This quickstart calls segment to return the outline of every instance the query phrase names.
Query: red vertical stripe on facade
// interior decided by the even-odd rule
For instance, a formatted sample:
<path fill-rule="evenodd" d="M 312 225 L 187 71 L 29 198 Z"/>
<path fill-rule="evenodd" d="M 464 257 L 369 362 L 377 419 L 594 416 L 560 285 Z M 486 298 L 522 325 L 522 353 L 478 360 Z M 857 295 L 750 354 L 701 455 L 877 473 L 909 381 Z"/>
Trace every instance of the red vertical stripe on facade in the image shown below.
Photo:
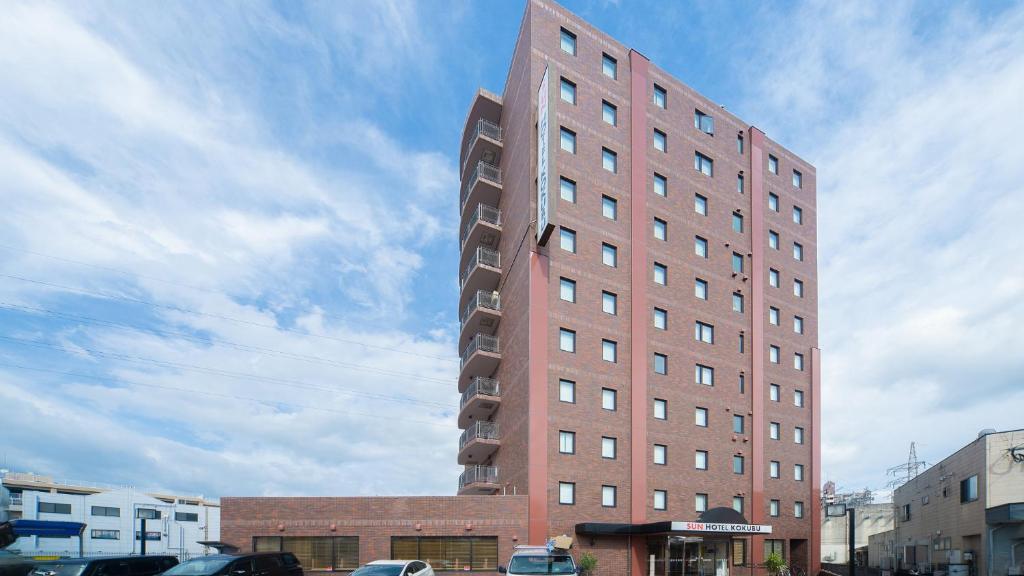
<path fill-rule="evenodd" d="M 756 524 L 764 523 L 765 514 L 764 503 L 765 478 L 764 474 L 766 423 L 765 417 L 764 378 L 765 335 L 764 320 L 765 261 L 764 250 L 765 227 L 764 158 L 764 133 L 753 126 L 749 128 L 750 153 L 750 191 L 752 222 L 751 302 L 752 324 L 752 363 L 750 376 L 753 420 L 752 425 L 752 464 L 751 468 L 752 490 L 749 500 L 749 521 Z M 756 564 L 763 561 L 763 537 L 752 537 L 751 559 Z"/>
<path fill-rule="evenodd" d="M 550 263 L 549 257 L 531 250 L 530 255 L 529 288 L 529 359 L 528 446 L 528 543 L 537 545 L 545 543 L 548 536 L 548 389 L 548 282 Z"/>
<path fill-rule="evenodd" d="M 821 354 L 819 348 L 811 348 L 811 408 L 812 412 L 811 435 L 811 475 L 810 498 L 811 521 L 810 564 L 809 574 L 817 574 L 820 569 L 821 557 L 820 551 L 821 539 L 821 438 Z"/>

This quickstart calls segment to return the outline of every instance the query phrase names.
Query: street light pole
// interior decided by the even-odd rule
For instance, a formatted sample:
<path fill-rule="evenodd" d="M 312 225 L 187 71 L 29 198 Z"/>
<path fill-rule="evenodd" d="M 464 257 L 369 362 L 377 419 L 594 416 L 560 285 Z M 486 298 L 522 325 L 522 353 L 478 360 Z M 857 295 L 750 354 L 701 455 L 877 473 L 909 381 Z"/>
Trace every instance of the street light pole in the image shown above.
<path fill-rule="evenodd" d="M 849 576 L 856 576 L 855 551 L 855 509 L 852 507 L 847 507 L 846 512 L 848 516 L 849 526 L 848 534 L 849 538 L 849 555 L 848 559 L 849 567 Z"/>

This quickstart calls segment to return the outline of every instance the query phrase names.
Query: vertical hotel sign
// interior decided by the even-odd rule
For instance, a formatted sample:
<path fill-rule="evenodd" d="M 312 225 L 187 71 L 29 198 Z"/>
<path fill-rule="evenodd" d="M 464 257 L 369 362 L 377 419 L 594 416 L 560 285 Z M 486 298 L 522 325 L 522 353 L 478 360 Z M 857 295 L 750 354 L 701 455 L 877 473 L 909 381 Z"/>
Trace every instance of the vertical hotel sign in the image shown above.
<path fill-rule="evenodd" d="M 552 213 L 554 208 L 551 190 L 551 175 L 554 171 L 554 165 L 552 153 L 550 124 L 551 108 L 553 101 L 549 79 L 549 67 L 546 66 L 538 92 L 537 139 L 537 206 L 536 229 L 538 245 L 545 245 L 554 227 L 551 221 Z"/>

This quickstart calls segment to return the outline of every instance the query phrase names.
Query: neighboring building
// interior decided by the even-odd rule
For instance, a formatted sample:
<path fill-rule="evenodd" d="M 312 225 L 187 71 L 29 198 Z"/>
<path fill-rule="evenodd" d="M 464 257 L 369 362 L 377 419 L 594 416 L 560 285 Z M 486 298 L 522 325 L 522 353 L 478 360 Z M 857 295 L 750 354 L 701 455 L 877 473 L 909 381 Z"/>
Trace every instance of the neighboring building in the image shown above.
<path fill-rule="evenodd" d="M 896 489 L 894 496 L 896 512 L 895 551 L 900 567 L 907 569 L 917 568 L 925 572 L 936 570 L 947 571 L 949 565 L 968 565 L 972 575 L 1001 576 L 1024 573 L 1024 565 L 1024 429 L 1006 432 L 984 431 L 977 439 Z"/>
<path fill-rule="evenodd" d="M 83 535 L 83 550 L 86 555 L 127 554 L 140 552 L 140 518 L 146 517 L 147 553 L 169 553 L 184 557 L 209 553 L 215 551 L 199 542 L 219 541 L 220 523 L 220 504 L 198 496 L 187 496 L 143 492 L 131 487 L 56 480 L 50 477 L 33 474 L 7 472 L 0 474 L 0 520 L 24 518 L 29 519 L 80 522 L 87 524 Z M 65 538 L 46 538 L 33 536 L 20 538 L 8 549 L 26 556 L 77 556 L 79 552 L 78 540 Z"/>
<path fill-rule="evenodd" d="M 820 557 L 819 364 L 817 310 L 816 169 L 754 128 L 556 3 L 528 0 L 502 97 L 480 89 L 471 104 L 461 143 L 459 351 L 462 357 L 459 462 L 465 466 L 455 499 L 413 500 L 403 517 L 401 500 L 374 503 L 384 532 L 358 522 L 343 533 L 343 510 L 355 505 L 348 499 L 224 499 L 224 539 L 245 548 L 277 535 L 334 537 L 323 528 L 334 524 L 337 536 L 358 537 L 362 562 L 402 550 L 393 538 L 406 538 L 417 524 L 441 537 L 469 536 L 441 529 L 447 513 L 471 523 L 480 495 L 523 503 L 526 531 L 516 527 L 520 543 L 540 543 L 555 533 L 577 536 L 576 553 L 591 552 L 598 558 L 598 574 L 662 574 L 684 565 L 705 573 L 747 572 L 770 551 L 780 551 L 793 566 L 816 573 Z M 498 537 L 499 557 L 505 561 L 513 543 Z M 464 567 L 439 551 L 446 568 Z"/>
<path fill-rule="evenodd" d="M 887 531 L 891 531 L 894 527 L 894 508 L 892 503 L 858 503 L 853 506 L 855 518 L 855 547 L 859 549 L 869 544 L 869 538 L 873 535 Z M 849 559 L 849 521 L 847 517 L 830 517 L 824 516 L 822 520 L 821 533 L 821 559 L 823 563 L 836 564 L 846 564 Z"/>
<path fill-rule="evenodd" d="M 897 556 L 896 533 L 894 528 L 886 531 L 873 534 L 869 536 L 868 555 L 867 567 L 883 570 L 893 570 L 897 565 Z"/>

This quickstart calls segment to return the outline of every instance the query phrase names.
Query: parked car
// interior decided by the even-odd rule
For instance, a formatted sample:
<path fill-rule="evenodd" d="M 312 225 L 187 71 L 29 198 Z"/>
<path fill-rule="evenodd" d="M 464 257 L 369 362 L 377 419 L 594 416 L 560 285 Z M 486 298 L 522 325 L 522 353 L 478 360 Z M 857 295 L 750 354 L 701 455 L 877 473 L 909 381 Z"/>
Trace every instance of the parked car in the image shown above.
<path fill-rule="evenodd" d="M 149 555 L 145 556 L 121 556 L 78 558 L 73 558 L 50 561 L 36 562 L 30 576 L 155 576 L 177 565 L 178 561 L 175 556 L 165 555 Z"/>
<path fill-rule="evenodd" d="M 303 576 L 302 567 L 295 555 L 289 552 L 260 552 L 247 554 L 221 554 L 205 556 L 192 559 L 177 565 L 165 572 L 162 576 Z"/>
<path fill-rule="evenodd" d="M 369 563 L 352 572 L 350 576 L 434 576 L 434 572 L 432 568 L 428 563 L 417 560 L 378 560 Z"/>
<path fill-rule="evenodd" d="M 578 571 L 573 558 L 567 551 L 549 551 L 543 546 L 517 546 L 513 553 L 508 566 L 499 566 L 498 572 L 510 576 L 538 576 L 543 575 L 578 576 Z"/>

